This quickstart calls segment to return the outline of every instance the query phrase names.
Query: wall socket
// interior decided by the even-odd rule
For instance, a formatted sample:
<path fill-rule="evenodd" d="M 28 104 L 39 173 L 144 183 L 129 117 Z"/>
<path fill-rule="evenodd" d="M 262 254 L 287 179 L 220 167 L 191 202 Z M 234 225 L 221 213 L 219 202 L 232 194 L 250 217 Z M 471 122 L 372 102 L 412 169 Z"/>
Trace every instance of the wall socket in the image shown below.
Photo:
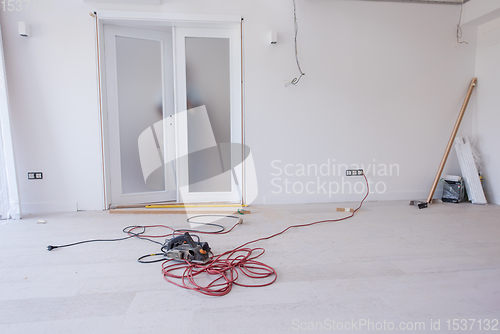
<path fill-rule="evenodd" d="M 349 170 L 350 169 L 346 170 L 346 176 L 360 176 L 364 175 L 364 173 L 363 169 L 353 169 Z"/>
<path fill-rule="evenodd" d="M 43 179 L 43 173 L 41 172 L 28 172 L 28 179 L 30 180 Z"/>

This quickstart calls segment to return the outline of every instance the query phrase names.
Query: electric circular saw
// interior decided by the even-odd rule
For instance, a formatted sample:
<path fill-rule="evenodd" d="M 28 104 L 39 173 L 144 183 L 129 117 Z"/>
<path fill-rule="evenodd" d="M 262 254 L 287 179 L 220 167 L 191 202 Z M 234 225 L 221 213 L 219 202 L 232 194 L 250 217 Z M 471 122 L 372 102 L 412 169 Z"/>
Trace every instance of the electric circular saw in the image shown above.
<path fill-rule="evenodd" d="M 179 236 L 172 239 L 161 249 L 164 253 L 166 258 L 174 260 L 184 260 L 190 262 L 198 262 L 205 263 L 209 261 L 210 257 L 210 248 L 207 242 L 195 242 L 187 231 L 184 235 Z"/>

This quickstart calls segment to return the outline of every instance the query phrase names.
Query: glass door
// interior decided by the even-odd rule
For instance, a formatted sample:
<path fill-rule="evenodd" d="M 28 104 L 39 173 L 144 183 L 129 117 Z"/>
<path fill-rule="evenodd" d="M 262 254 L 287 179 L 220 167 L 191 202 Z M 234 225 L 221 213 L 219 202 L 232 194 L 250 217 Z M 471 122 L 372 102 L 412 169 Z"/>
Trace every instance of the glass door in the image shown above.
<path fill-rule="evenodd" d="M 175 161 L 174 88 L 173 63 L 173 49 L 171 28 L 165 27 L 164 31 L 151 30 L 111 25 L 104 25 L 105 43 L 105 61 L 108 134 L 108 146 L 109 172 L 111 191 L 111 205 L 119 205 L 171 201 L 177 199 Z"/>
<path fill-rule="evenodd" d="M 241 69 L 241 37 L 239 29 L 217 29 L 176 27 L 174 31 L 175 39 L 175 54 L 177 118 L 178 180 L 179 200 L 186 203 L 205 202 L 224 202 L 239 203 L 242 199 L 242 167 Z"/>

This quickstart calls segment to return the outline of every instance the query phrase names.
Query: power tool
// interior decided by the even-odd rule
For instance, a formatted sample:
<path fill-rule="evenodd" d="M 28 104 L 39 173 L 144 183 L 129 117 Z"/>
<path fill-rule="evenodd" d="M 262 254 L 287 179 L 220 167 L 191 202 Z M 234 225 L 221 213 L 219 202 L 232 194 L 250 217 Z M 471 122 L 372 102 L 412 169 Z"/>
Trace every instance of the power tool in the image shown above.
<path fill-rule="evenodd" d="M 172 239 L 161 249 L 164 253 L 166 258 L 174 260 L 184 260 L 190 262 L 198 262 L 205 263 L 210 260 L 210 248 L 207 242 L 195 242 L 187 231 L 184 235 L 179 236 Z"/>

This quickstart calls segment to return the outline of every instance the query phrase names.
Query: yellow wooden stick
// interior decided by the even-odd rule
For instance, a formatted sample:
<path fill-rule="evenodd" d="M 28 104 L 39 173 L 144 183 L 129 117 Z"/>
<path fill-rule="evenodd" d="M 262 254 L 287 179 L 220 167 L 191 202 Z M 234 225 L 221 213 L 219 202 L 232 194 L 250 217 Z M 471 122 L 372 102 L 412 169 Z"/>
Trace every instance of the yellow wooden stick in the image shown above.
<path fill-rule="evenodd" d="M 206 207 L 219 207 L 217 208 L 224 207 L 248 207 L 248 205 L 234 204 L 203 204 L 195 205 L 197 204 L 189 205 L 177 205 L 173 204 L 171 205 L 147 205 L 144 207 L 149 208 L 195 208 Z"/>

